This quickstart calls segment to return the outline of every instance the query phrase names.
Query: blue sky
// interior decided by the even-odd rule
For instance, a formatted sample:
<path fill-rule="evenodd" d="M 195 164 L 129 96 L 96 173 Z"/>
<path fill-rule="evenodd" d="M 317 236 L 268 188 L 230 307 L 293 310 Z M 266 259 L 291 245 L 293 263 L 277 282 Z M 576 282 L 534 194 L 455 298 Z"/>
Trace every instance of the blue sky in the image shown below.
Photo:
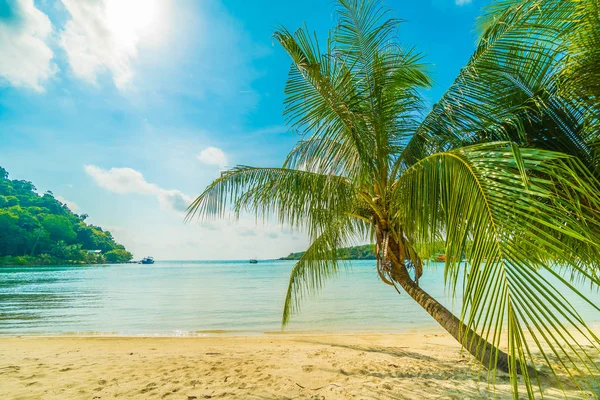
<path fill-rule="evenodd" d="M 298 138 L 287 131 L 282 116 L 283 91 L 290 61 L 270 35 L 280 23 L 293 30 L 303 23 L 322 34 L 334 24 L 332 1 L 218 0 L 0 0 L 0 164 L 15 178 L 31 180 L 40 191 L 51 190 L 79 213 L 87 213 L 91 222 L 110 230 L 138 258 L 149 254 L 161 259 L 233 259 L 277 257 L 305 249 L 308 240 L 299 232 L 245 218 L 238 222 L 232 220 L 183 224 L 182 208 L 226 167 L 235 165 L 278 166 Z M 443 94 L 474 50 L 477 34 L 474 26 L 485 0 L 396 0 L 386 2 L 405 23 L 400 28 L 401 42 L 423 53 L 437 85 L 424 94 L 431 105 Z"/>

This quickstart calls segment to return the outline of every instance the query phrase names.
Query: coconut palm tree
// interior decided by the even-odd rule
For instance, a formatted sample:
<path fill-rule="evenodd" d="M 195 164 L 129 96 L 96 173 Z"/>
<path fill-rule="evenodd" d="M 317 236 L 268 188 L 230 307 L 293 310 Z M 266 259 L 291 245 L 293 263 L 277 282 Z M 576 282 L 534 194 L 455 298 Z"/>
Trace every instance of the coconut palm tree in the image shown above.
<path fill-rule="evenodd" d="M 339 0 L 336 10 L 339 21 L 323 47 L 306 26 L 292 33 L 282 27 L 273 35 L 293 60 L 286 89 L 285 114 L 290 127 L 304 135 L 280 168 L 236 167 L 222 173 L 190 206 L 187 219 L 222 217 L 230 210 L 275 219 L 307 233 L 312 243 L 292 270 L 283 313 L 284 326 L 299 308 L 302 300 L 348 263 L 339 259 L 337 249 L 362 241 L 374 241 L 377 251 L 377 272 L 383 282 L 410 296 L 488 369 L 488 377 L 495 383 L 497 369 L 508 372 L 517 398 L 519 373 L 530 398 L 541 379 L 535 366 L 541 359 L 556 376 L 552 356 L 573 378 L 588 377 L 577 384 L 591 384 L 598 370 L 584 344 L 596 349 L 600 342 L 563 295 L 568 289 L 599 311 L 571 282 L 579 279 L 598 286 L 599 235 L 600 185 L 580 158 L 545 148 L 523 147 L 509 135 L 484 141 L 481 129 L 467 132 L 475 120 L 483 127 L 481 119 L 461 114 L 453 121 L 451 111 L 436 106 L 424 120 L 421 91 L 431 85 L 420 55 L 397 44 L 398 22 L 378 0 Z M 420 287 L 419 279 L 427 270 L 420 255 L 437 240 L 446 241 L 445 283 L 463 298 L 460 314 L 456 316 Z M 480 104 L 479 115 L 490 112 L 489 125 L 497 114 Z M 517 118 L 507 116 L 514 128 Z"/>

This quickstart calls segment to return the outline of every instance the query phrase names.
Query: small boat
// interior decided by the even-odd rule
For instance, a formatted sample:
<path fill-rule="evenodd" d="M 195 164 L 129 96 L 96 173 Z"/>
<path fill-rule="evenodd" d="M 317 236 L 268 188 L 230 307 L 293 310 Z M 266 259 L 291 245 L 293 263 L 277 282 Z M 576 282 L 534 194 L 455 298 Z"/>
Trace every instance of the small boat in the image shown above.
<path fill-rule="evenodd" d="M 141 260 L 141 264 L 153 264 L 154 262 L 154 258 L 150 256 L 147 256 Z"/>
<path fill-rule="evenodd" d="M 251 259 L 250 258 L 249 263 L 253 264 L 257 264 L 259 262 L 255 259 Z"/>

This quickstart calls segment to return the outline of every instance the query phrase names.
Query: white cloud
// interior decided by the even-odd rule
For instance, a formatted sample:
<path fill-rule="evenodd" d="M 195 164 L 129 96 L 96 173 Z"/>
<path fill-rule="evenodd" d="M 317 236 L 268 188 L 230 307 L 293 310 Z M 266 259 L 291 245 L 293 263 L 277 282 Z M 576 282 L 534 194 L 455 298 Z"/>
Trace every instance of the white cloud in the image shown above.
<path fill-rule="evenodd" d="M 456 5 L 461 6 L 469 4 L 473 1 L 471 0 L 457 0 L 455 1 Z"/>
<path fill-rule="evenodd" d="M 63 203 L 67 205 L 67 206 L 71 211 L 76 212 L 79 210 L 79 206 L 74 202 L 66 200 L 64 197 L 60 196 L 55 196 L 55 200 L 56 199 Z"/>
<path fill-rule="evenodd" d="M 93 165 L 85 165 L 84 168 L 87 174 L 90 175 L 99 186 L 112 192 L 121 194 L 132 193 L 152 196 L 156 197 L 162 208 L 179 212 L 185 212 L 188 206 L 193 199 L 180 191 L 173 189 L 164 189 L 155 184 L 150 183 L 145 180 L 142 173 L 132 168 L 113 168 L 106 170 Z"/>
<path fill-rule="evenodd" d="M 137 57 L 140 40 L 146 33 L 150 31 L 158 18 L 159 0 L 61 0 L 71 17 L 60 34 L 60 43 L 66 52 L 70 66 L 76 76 L 95 85 L 97 76 L 103 72 L 108 71 L 112 76 L 115 85 L 121 90 L 127 88 L 133 76 L 132 64 Z"/>
<path fill-rule="evenodd" d="M 200 162 L 204 164 L 217 166 L 222 168 L 226 165 L 228 161 L 227 157 L 224 152 L 220 149 L 215 147 L 207 147 L 200 152 L 197 156 L 197 158 Z"/>
<path fill-rule="evenodd" d="M 156 192 L 157 186 L 146 182 L 142 174 L 137 170 L 130 168 L 113 168 L 108 171 L 93 165 L 85 165 L 84 167 L 86 172 L 95 180 L 98 185 L 112 192 L 119 193 L 127 193 L 152 194 Z"/>
<path fill-rule="evenodd" d="M 49 17 L 35 7 L 33 0 L 8 0 L 8 16 L 0 20 L 0 53 L 2 60 L 0 64 L 0 78 L 17 87 L 28 87 L 39 92 L 44 92 L 43 82 L 52 77 L 57 71 L 56 65 L 52 62 L 53 54 L 46 41 L 52 32 L 52 26 Z"/>

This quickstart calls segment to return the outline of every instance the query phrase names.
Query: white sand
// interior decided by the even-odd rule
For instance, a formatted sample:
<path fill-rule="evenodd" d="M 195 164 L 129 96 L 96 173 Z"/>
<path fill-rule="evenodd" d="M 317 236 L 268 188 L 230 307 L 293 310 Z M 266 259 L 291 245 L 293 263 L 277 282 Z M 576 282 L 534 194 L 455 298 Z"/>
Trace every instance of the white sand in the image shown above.
<path fill-rule="evenodd" d="M 172 338 L 107 337 L 0 337 L 0 399 L 174 399 L 189 400 L 211 398 L 274 399 L 485 399 L 494 397 L 486 382 L 485 372 L 479 380 L 471 359 L 450 336 L 444 333 L 428 334 L 385 334 L 269 335 L 238 337 Z M 508 376 L 500 375 L 496 388 L 496 398 L 511 398 Z M 545 388 L 547 398 L 565 398 L 557 388 Z M 568 398 L 590 398 L 584 394 L 573 390 L 568 393 Z"/>

